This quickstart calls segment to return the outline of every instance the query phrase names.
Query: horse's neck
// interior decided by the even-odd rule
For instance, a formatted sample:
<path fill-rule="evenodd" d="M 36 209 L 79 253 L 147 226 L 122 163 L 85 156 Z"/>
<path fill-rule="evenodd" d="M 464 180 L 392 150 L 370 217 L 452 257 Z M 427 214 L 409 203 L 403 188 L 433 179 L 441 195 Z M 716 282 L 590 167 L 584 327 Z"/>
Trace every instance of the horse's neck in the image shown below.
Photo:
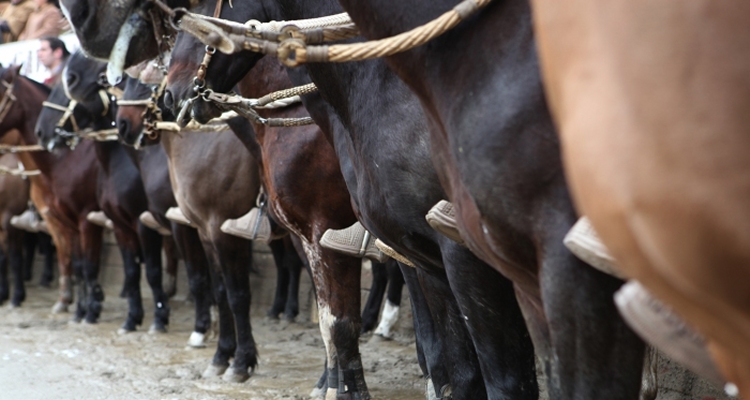
<path fill-rule="evenodd" d="M 44 175 L 51 176 L 53 170 L 57 159 L 52 153 L 43 150 L 39 151 L 23 152 L 18 154 L 23 154 L 21 160 L 25 169 L 39 169 Z M 26 126 L 21 130 L 19 132 L 19 144 L 26 145 L 35 145 L 39 144 L 37 139 L 33 132 L 33 127 Z M 35 117 L 32 121 L 36 121 Z M 27 120 L 30 119 L 27 115 Z"/>

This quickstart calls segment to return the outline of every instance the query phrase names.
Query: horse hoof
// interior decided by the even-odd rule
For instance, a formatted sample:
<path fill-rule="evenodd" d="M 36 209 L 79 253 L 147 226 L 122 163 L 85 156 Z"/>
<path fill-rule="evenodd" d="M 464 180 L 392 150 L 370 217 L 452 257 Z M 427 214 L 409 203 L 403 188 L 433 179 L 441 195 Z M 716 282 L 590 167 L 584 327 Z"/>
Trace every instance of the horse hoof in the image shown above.
<path fill-rule="evenodd" d="M 148 333 L 153 335 L 154 334 L 160 334 L 167 333 L 167 330 L 165 326 L 160 324 L 158 325 L 154 323 L 150 326 Z"/>
<path fill-rule="evenodd" d="M 192 348 L 205 348 L 206 346 L 206 335 L 202 333 L 196 332 L 195 331 L 191 333 L 191 334 L 188 341 L 188 346 Z"/>
<path fill-rule="evenodd" d="M 326 392 L 326 388 L 320 388 L 316 387 L 310 392 L 309 396 L 313 399 L 315 400 L 324 399 Z"/>
<path fill-rule="evenodd" d="M 19 303 L 12 302 L 9 304 L 9 308 L 12 309 L 20 308 L 21 304 Z"/>
<path fill-rule="evenodd" d="M 68 311 L 68 304 L 61 302 L 62 301 L 57 301 L 53 306 L 51 310 L 52 313 L 54 314 L 67 313 Z"/>
<path fill-rule="evenodd" d="M 126 334 L 134 332 L 136 330 L 129 330 L 124 327 L 122 327 L 118 329 L 117 332 L 118 335 L 126 335 Z"/>
<path fill-rule="evenodd" d="M 224 365 L 219 366 L 212 364 L 210 364 L 203 373 L 202 376 L 204 378 L 210 378 L 220 376 L 225 373 L 225 372 L 228 368 L 228 366 L 222 366 Z"/>
<path fill-rule="evenodd" d="M 222 380 L 226 382 L 241 383 L 246 381 L 250 378 L 250 374 L 245 370 L 238 370 L 234 368 L 230 368 L 222 375 Z"/>
<path fill-rule="evenodd" d="M 384 336 L 380 334 L 373 334 L 368 343 L 375 344 L 393 340 L 392 338 Z"/>

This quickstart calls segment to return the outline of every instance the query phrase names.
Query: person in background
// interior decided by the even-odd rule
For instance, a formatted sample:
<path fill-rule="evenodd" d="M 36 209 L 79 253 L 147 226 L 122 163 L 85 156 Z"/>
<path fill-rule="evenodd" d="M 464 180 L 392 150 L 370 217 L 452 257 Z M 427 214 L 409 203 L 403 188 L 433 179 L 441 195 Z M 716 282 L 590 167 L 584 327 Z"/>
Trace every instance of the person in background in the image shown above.
<path fill-rule="evenodd" d="M 50 76 L 44 80 L 44 84 L 50 87 L 54 87 L 60 81 L 63 69 L 67 59 L 70 54 L 66 47 L 64 42 L 58 38 L 51 36 L 46 36 L 40 39 L 40 47 L 37 53 L 38 58 L 40 63 L 46 67 L 50 72 Z"/>
<path fill-rule="evenodd" d="M 57 0 L 34 0 L 36 7 L 35 11 L 29 17 L 23 32 L 19 35 L 18 40 L 27 40 L 38 39 L 45 36 L 57 36 L 64 31 L 70 28 L 57 5 Z"/>
<path fill-rule="evenodd" d="M 13 0 L 0 6 L 4 8 L 0 14 L 0 31 L 2 34 L 2 43 L 7 43 L 16 41 L 25 28 L 30 15 L 35 11 L 36 5 L 33 0 Z"/>

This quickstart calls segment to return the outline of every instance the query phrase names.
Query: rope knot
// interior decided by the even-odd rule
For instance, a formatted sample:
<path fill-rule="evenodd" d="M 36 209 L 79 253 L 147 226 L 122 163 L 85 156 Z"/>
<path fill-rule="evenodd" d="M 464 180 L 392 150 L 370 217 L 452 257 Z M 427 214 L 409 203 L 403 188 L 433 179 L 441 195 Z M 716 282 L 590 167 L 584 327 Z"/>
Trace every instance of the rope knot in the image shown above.
<path fill-rule="evenodd" d="M 278 46 L 278 58 L 283 64 L 289 67 L 295 67 L 306 62 L 306 45 L 302 40 L 296 39 L 286 39 Z"/>

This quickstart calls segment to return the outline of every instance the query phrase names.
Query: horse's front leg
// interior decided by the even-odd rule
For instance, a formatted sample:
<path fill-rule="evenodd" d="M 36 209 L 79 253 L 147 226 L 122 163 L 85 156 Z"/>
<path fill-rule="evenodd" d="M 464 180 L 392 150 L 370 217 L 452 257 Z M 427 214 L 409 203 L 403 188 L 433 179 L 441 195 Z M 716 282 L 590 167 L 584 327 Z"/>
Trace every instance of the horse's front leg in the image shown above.
<path fill-rule="evenodd" d="M 162 235 L 138 222 L 138 235 L 143 251 L 145 266 L 147 280 L 152 292 L 155 307 L 154 314 L 154 320 L 149 330 L 150 333 L 159 332 L 166 332 L 169 321 L 170 309 L 168 303 L 168 296 L 164 290 L 162 284 L 162 261 L 161 254 L 163 239 Z"/>

